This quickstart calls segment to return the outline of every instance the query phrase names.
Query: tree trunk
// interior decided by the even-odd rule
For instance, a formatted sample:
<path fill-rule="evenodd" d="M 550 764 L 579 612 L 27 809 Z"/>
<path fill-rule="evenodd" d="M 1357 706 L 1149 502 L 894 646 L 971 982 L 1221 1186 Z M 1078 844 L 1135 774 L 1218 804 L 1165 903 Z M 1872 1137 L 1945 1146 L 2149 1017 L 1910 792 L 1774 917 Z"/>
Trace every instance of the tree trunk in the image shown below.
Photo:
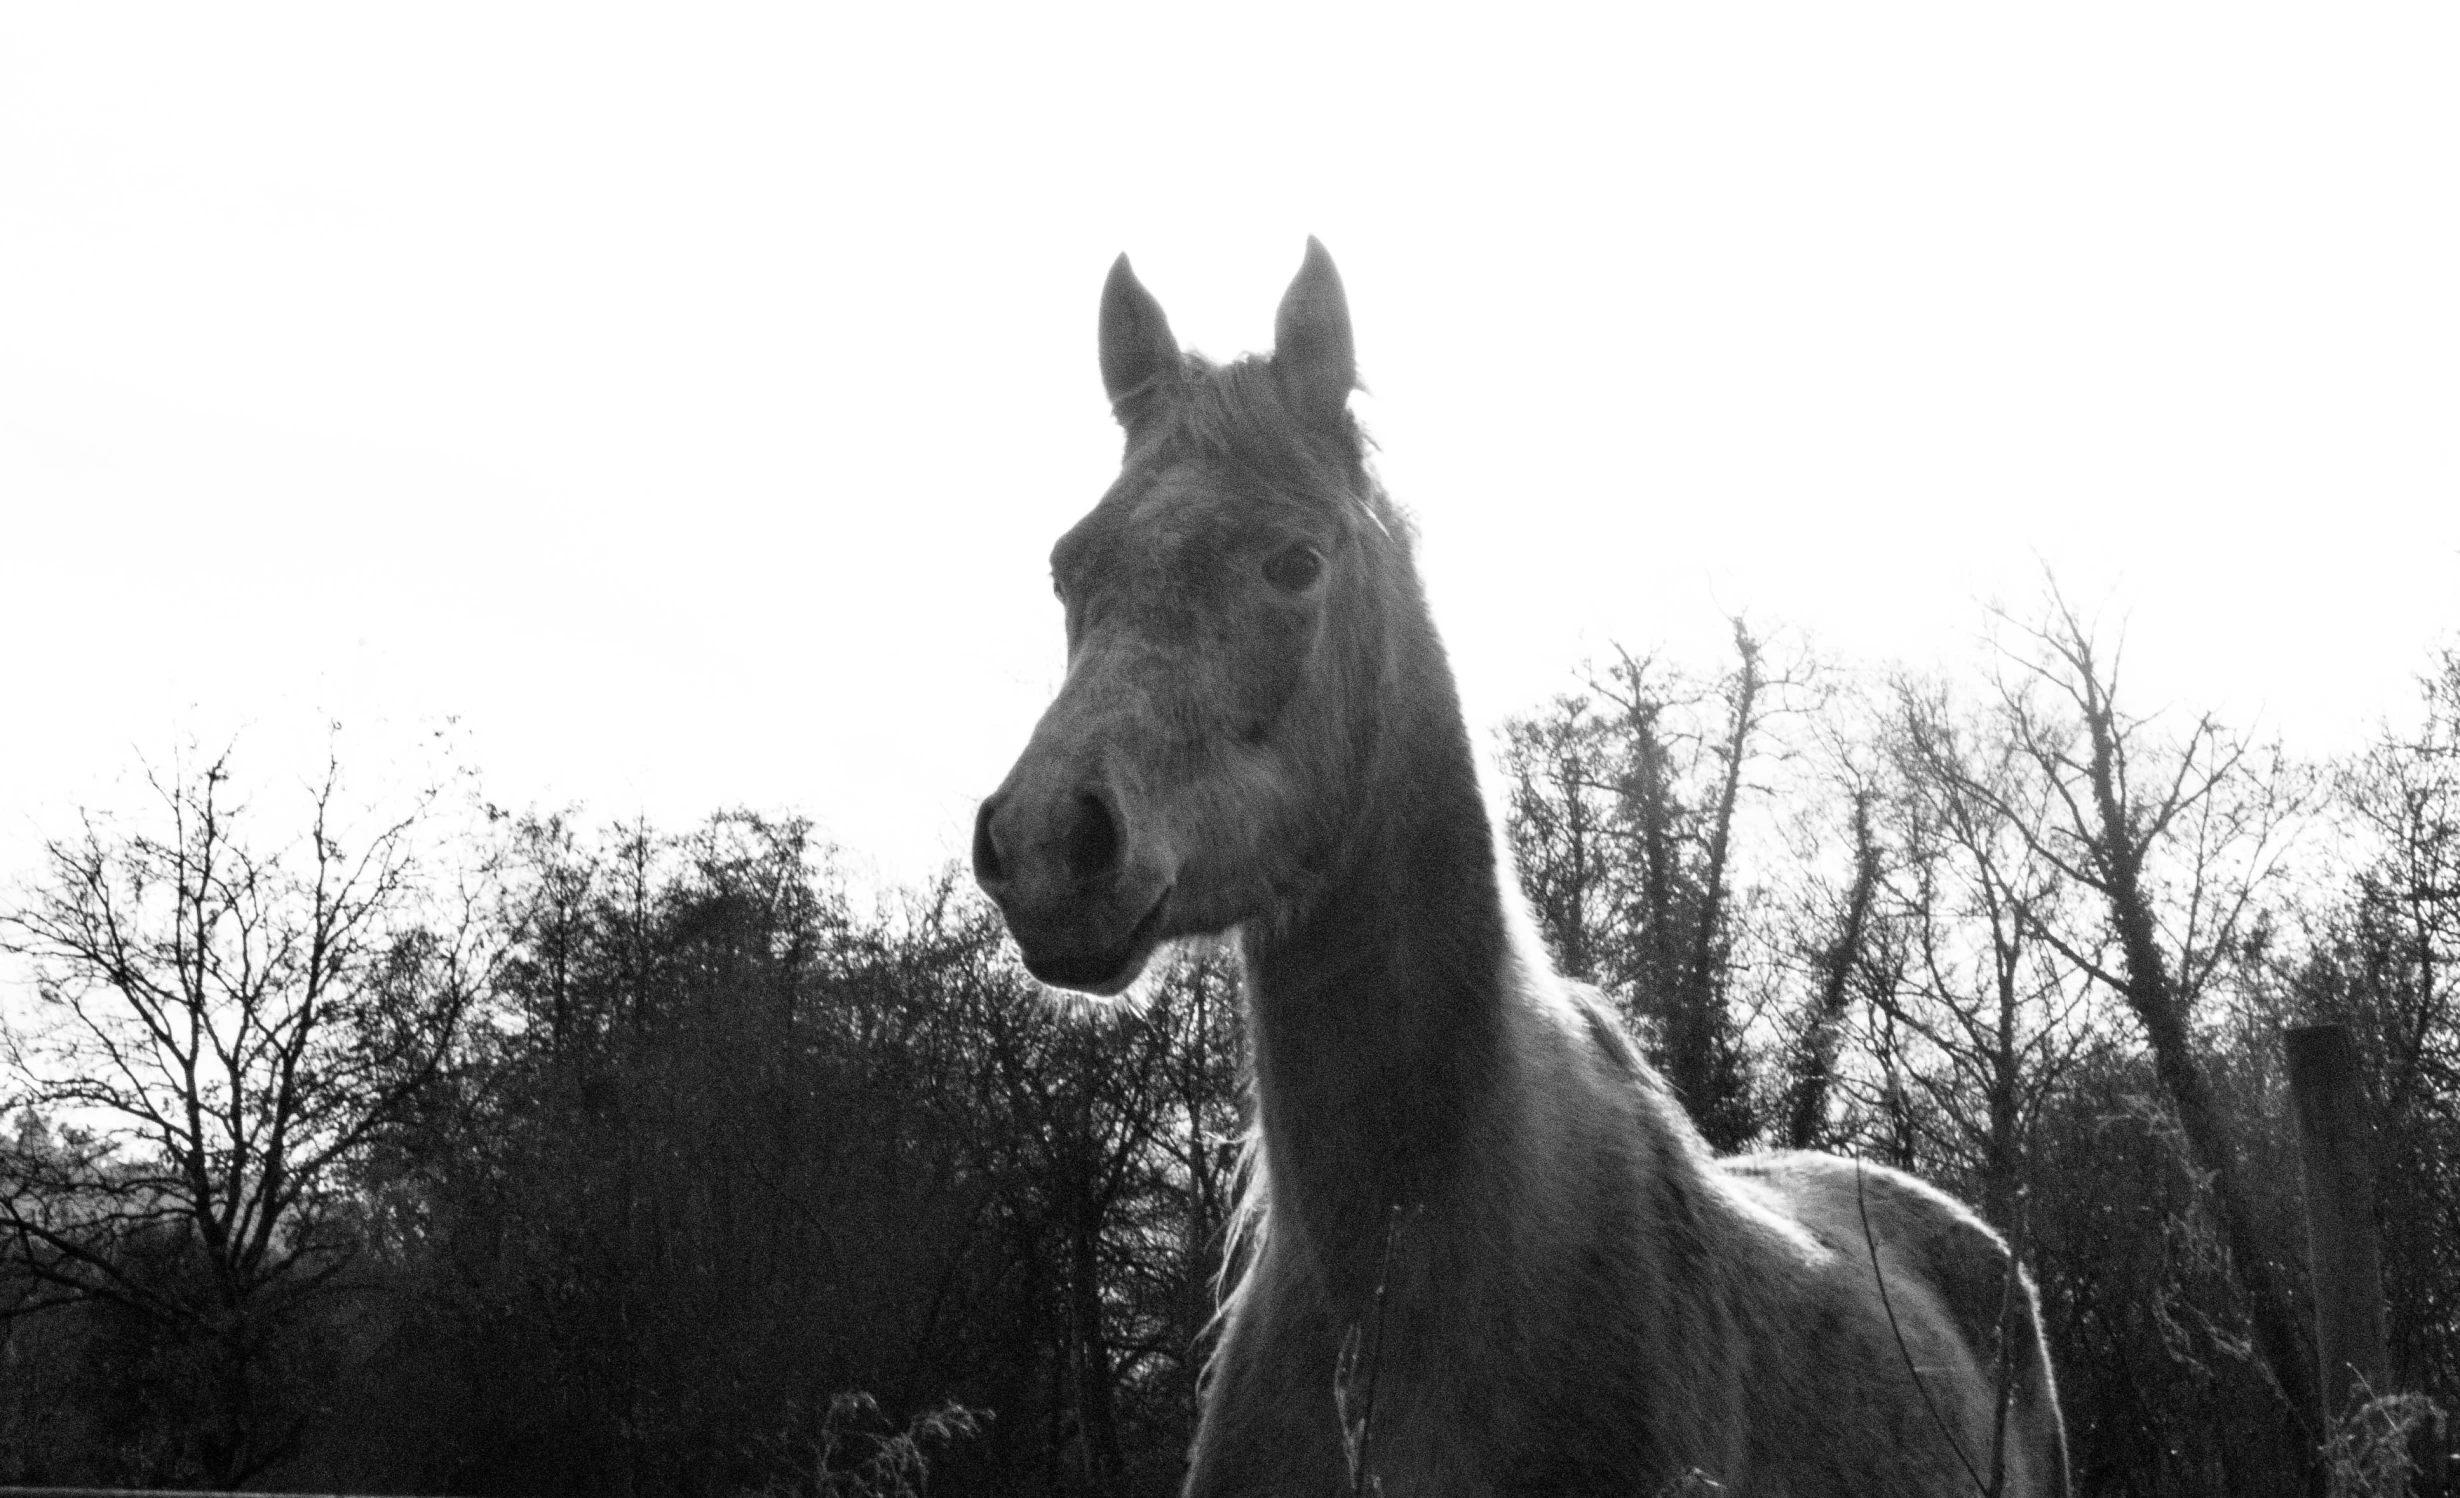
<path fill-rule="evenodd" d="M 1633 802 L 1641 834 L 1642 918 L 1645 928 L 1643 1003 L 1662 1020 L 1669 1057 L 1683 1049 L 1679 1033 L 1684 1023 L 1679 996 L 1682 985 L 1676 967 L 1674 932 L 1673 859 L 1669 775 L 1656 727 L 1654 709 L 1635 704 L 1631 716 L 1636 769 L 1626 794 Z"/>
<path fill-rule="evenodd" d="M 2194 1164 L 2212 1180 L 2223 1234 L 2262 1356 L 2302 1433 L 2302 1444 L 2313 1450 L 2321 1436 L 2311 1425 L 2317 1403 L 2284 1283 L 2257 1230 L 2254 1211 L 2229 1131 L 2191 1044 L 2185 1009 L 2159 942 L 2153 909 L 2143 882 L 2144 845 L 2135 835 L 2118 787 L 2119 749 L 2114 709 L 2092 681 L 2085 717 L 2091 743 L 2090 788 L 2099 825 L 2093 851 L 2123 959 L 2123 997 L 2146 1031 L 2157 1076 L 2171 1100 Z"/>
<path fill-rule="evenodd" d="M 1860 961 L 1869 912 L 1878 878 L 1878 853 L 1870 828 L 1870 793 L 1867 789 L 1854 792 L 1855 867 L 1842 929 L 1823 960 L 1821 988 L 1801 1042 L 1787 1120 L 1786 1141 L 1789 1148 L 1815 1148 L 1825 1140 L 1828 1097 L 1833 1078 L 1837 1033 L 1845 1012 L 1852 968 Z"/>
<path fill-rule="evenodd" d="M 1722 750 L 1724 764 L 1710 825 L 1701 880 L 1699 913 L 1683 963 L 1686 1053 L 1676 1057 L 1678 1081 L 1694 1119 L 1714 1148 L 1729 1151 L 1743 1146 L 1753 1129 L 1731 1048 L 1725 1004 L 1723 951 L 1726 896 L 1731 838 L 1761 683 L 1758 646 L 1738 619 L 1733 629 L 1741 662 L 1731 695 L 1728 731 Z"/>
<path fill-rule="evenodd" d="M 1101 1221 L 1100 1198 L 1089 1193 L 1083 1198 L 1073 1226 L 1068 1291 L 1078 1419 L 1084 1439 L 1089 1486 L 1096 1494 L 1117 1495 L 1124 1490 L 1124 1464 L 1115 1407 L 1115 1373 L 1103 1323 L 1099 1255 Z"/>

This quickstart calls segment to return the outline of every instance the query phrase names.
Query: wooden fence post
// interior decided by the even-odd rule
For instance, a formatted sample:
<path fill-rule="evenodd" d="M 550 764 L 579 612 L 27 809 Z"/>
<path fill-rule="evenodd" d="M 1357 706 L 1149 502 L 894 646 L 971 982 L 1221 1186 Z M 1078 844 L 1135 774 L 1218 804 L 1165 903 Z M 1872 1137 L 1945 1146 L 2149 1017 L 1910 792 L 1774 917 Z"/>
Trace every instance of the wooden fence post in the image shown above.
<path fill-rule="evenodd" d="M 2327 1432 L 2363 1398 L 2392 1393 L 2379 1236 L 2376 1227 L 2370 1132 L 2354 1044 L 2344 1025 L 2290 1027 L 2285 1034 L 2308 1223 L 2325 1428 Z M 2412 1433 L 2413 1491 L 2422 1496 L 2451 1494 L 2450 1451 L 2439 1415 Z"/>
<path fill-rule="evenodd" d="M 2322 1409 L 2327 1431 L 2362 1399 L 2391 1392 L 2380 1247 L 2374 1217 L 2374 1186 L 2364 1102 L 2354 1045 L 2343 1025 L 2291 1027 L 2285 1034 L 2290 1085 L 2296 1114 L 2316 1311 Z"/>

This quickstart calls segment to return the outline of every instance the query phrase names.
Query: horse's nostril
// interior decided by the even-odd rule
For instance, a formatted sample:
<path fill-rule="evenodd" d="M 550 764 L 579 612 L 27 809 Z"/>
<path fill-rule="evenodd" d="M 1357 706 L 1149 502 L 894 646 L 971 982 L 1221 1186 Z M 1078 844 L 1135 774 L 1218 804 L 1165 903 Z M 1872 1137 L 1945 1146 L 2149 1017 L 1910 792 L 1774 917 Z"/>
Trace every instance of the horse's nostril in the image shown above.
<path fill-rule="evenodd" d="M 972 844 L 972 862 L 978 883 L 987 887 L 1002 880 L 1005 872 L 992 827 L 997 805 L 997 797 L 985 797 L 978 810 Z"/>
<path fill-rule="evenodd" d="M 1091 793 L 1078 796 L 1064 842 L 1064 854 L 1069 872 L 1078 881 L 1089 881 L 1115 870 L 1121 855 L 1121 839 L 1117 821 L 1104 799 Z"/>

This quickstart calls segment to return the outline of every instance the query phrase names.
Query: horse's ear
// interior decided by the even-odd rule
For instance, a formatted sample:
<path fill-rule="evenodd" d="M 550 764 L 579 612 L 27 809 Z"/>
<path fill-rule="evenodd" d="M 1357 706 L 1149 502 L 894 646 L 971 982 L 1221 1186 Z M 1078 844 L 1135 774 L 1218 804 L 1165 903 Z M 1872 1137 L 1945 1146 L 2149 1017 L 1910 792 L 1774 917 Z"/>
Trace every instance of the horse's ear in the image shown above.
<path fill-rule="evenodd" d="M 1273 367 L 1293 412 L 1310 425 L 1324 428 L 1337 427 L 1356 379 L 1356 366 L 1346 298 L 1338 272 L 1321 242 L 1310 236 L 1303 265 L 1284 296 L 1276 315 Z"/>
<path fill-rule="evenodd" d="M 1099 317 L 1099 356 L 1105 390 L 1122 424 L 1132 426 L 1142 401 L 1138 398 L 1164 386 L 1180 369 L 1181 355 L 1162 308 L 1136 277 L 1124 252 L 1115 262 L 1106 280 Z"/>

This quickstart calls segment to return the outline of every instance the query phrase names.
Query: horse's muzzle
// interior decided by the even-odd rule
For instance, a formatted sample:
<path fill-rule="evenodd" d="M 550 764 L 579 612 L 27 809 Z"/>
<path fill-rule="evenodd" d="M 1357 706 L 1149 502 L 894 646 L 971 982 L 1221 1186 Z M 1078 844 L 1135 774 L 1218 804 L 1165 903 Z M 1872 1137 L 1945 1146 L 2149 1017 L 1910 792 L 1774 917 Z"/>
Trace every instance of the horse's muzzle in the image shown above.
<path fill-rule="evenodd" d="M 1131 856 L 1127 832 L 1116 801 L 1098 785 L 1055 796 L 1022 791 L 1012 782 L 982 802 L 976 820 L 971 857 L 977 882 L 998 906 L 1031 974 L 1049 984 L 1105 996 L 1123 991 L 1139 975 L 1161 936 L 1171 881 Z"/>

